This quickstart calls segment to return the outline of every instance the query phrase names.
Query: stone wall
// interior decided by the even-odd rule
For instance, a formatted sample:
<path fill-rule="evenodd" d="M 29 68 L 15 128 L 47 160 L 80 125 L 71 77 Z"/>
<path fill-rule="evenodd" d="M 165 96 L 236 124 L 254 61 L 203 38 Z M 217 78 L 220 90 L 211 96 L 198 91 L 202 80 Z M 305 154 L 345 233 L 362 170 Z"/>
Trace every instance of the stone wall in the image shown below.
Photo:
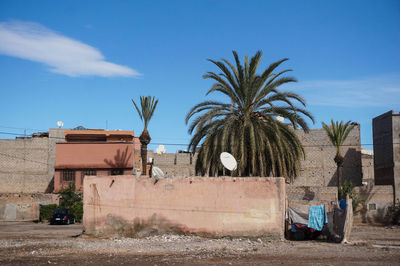
<path fill-rule="evenodd" d="M 268 236 L 276 238 L 283 238 L 285 203 L 285 183 L 283 178 L 235 178 L 229 177 L 211 178 L 189 177 L 191 178 L 162 179 L 155 183 L 153 179 L 145 178 L 138 180 L 133 176 L 104 176 L 102 177 L 87 177 L 84 181 L 84 213 L 83 222 L 86 233 L 103 236 L 114 235 L 134 236 L 139 237 L 154 233 L 174 232 L 179 233 L 194 233 L 209 236 Z"/>

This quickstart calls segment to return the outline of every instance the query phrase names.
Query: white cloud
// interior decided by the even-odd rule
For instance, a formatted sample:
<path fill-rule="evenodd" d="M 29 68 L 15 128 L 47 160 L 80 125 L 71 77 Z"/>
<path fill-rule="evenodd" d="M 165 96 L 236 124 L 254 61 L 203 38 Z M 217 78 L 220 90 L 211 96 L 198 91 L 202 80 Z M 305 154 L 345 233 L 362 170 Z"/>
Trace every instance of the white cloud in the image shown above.
<path fill-rule="evenodd" d="M 122 76 L 126 77 L 135 76 L 139 76 L 142 74 L 131 68 L 106 61 L 105 58 L 98 49 L 76 40 L 67 37 L 53 31 L 37 23 L 15 21 L 10 22 L 0 22 L 0 54 L 8 55 L 41 63 L 50 66 L 50 71 L 57 73 L 75 77 L 76 76 L 100 76 L 105 77 Z"/>
<path fill-rule="evenodd" d="M 301 81 L 296 84 L 292 84 L 286 88 L 296 92 L 303 96 L 309 105 L 339 106 L 360 107 L 377 107 L 400 108 L 400 74 L 391 74 L 389 75 L 383 75 L 358 79 L 346 80 L 323 80 Z"/>

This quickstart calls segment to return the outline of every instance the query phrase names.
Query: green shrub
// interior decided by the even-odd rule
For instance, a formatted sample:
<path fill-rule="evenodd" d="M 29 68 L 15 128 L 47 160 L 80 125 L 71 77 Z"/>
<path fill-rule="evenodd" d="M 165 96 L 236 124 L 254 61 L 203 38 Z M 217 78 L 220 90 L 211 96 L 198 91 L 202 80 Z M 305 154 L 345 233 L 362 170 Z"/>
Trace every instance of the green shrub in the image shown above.
<path fill-rule="evenodd" d="M 57 208 L 58 207 L 57 204 L 49 204 L 47 205 L 40 205 L 40 215 L 39 220 L 42 221 L 46 221 L 50 219 L 50 217 Z"/>
<path fill-rule="evenodd" d="M 69 186 L 63 189 L 59 192 L 60 196 L 60 203 L 59 208 L 67 209 L 73 214 L 74 214 L 76 222 L 81 222 L 83 215 L 83 210 L 82 193 L 78 192 L 75 191 L 75 187 L 74 183 L 70 183 Z"/>
<path fill-rule="evenodd" d="M 69 210 L 74 214 L 76 222 L 80 222 L 82 221 L 83 213 L 83 202 L 81 201 L 77 203 Z"/>
<path fill-rule="evenodd" d="M 361 200 L 354 190 L 354 186 L 351 181 L 349 181 L 345 180 L 343 186 L 339 187 L 338 193 L 339 195 L 339 200 L 344 199 L 345 199 L 347 195 L 352 199 L 352 203 L 353 211 L 355 211 L 358 206 L 362 201 Z"/>
<path fill-rule="evenodd" d="M 389 205 L 387 215 L 391 223 L 395 225 L 400 225 L 400 202 L 398 198 L 397 201 L 393 206 L 393 203 L 390 207 Z"/>
<path fill-rule="evenodd" d="M 67 209 L 71 209 L 78 203 L 82 201 L 82 193 L 76 192 L 75 191 L 75 185 L 74 183 L 70 183 L 68 187 L 64 188 L 59 192 L 60 196 L 60 208 Z"/>

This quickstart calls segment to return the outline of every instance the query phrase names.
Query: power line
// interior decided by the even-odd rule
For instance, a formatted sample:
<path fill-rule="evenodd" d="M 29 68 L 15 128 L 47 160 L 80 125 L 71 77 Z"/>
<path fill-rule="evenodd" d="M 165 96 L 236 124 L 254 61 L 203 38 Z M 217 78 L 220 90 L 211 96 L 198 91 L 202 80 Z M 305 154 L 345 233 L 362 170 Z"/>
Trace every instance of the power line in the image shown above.
<path fill-rule="evenodd" d="M 0 125 L 0 128 L 16 129 L 19 130 L 28 130 L 43 131 L 47 131 L 42 129 L 26 128 L 12 127 Z"/>
<path fill-rule="evenodd" d="M 25 134 L 14 133 L 6 132 L 0 132 L 0 134 L 15 135 L 25 136 Z"/>
<path fill-rule="evenodd" d="M 10 155 L 11 154 L 0 153 L 0 155 L 1 155 L 12 158 L 17 159 L 28 161 L 41 164 L 48 165 L 50 164 L 42 162 L 41 162 L 28 159 L 16 156 Z"/>
<path fill-rule="evenodd" d="M 154 143 L 149 143 L 149 145 L 160 145 L 179 146 L 187 146 L 190 144 L 186 143 L 168 143 L 156 142 L 152 142 Z M 334 145 L 330 144 L 320 144 L 316 145 L 303 145 L 303 147 L 335 147 Z M 18 133 L 6 132 L 0 132 L 0 134 L 4 134 L 20 136 L 32 137 L 34 135 L 27 135 Z M 376 145 L 374 146 L 385 145 L 396 145 L 400 144 L 400 143 L 382 143 L 378 144 L 375 144 Z M 65 137 L 52 137 L 48 136 L 47 138 L 52 139 L 56 139 L 65 140 Z M 374 144 L 372 143 L 364 143 L 366 144 L 360 143 L 360 146 L 373 146 Z M 353 147 L 358 145 L 344 144 L 339 146 L 344 147 Z"/>

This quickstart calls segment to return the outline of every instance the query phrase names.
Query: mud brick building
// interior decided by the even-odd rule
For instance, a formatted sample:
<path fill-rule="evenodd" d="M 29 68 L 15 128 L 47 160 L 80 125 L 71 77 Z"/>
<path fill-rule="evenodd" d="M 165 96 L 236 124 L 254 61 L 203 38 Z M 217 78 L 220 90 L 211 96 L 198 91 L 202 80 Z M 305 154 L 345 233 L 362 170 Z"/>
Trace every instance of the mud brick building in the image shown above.
<path fill-rule="evenodd" d="M 393 186 L 395 200 L 400 198 L 400 113 L 396 113 L 393 111 L 389 111 L 373 119 L 373 131 L 374 153 L 374 161 L 375 183 L 377 185 L 389 185 Z"/>
<path fill-rule="evenodd" d="M 296 131 L 302 142 L 306 153 L 306 157 L 301 163 L 301 170 L 300 174 L 295 180 L 293 185 L 298 186 L 319 186 L 324 187 L 337 185 L 336 170 L 336 165 L 334 161 L 336 150 L 332 145 L 323 129 L 312 129 L 308 134 L 300 130 Z M 185 177 L 194 176 L 195 172 L 195 166 L 197 155 L 193 155 L 189 153 L 167 153 L 161 155 L 148 151 L 148 158 L 153 158 L 155 166 L 159 167 L 168 177 Z M 344 180 L 350 180 L 355 185 L 361 185 L 362 175 L 361 142 L 360 144 L 360 126 L 356 125 L 350 133 L 343 146 L 342 153 L 345 158 L 343 172 Z"/>
<path fill-rule="evenodd" d="M 62 188 L 67 186 L 71 183 L 74 183 L 77 190 L 82 190 L 84 176 L 109 175 L 123 175 L 132 174 L 134 167 L 140 167 L 140 153 L 136 151 L 141 148 L 137 142 L 135 150 L 134 135 L 134 131 L 116 131 L 94 130 L 64 130 L 65 142 L 56 144 L 55 170 L 54 177 L 54 192 L 58 192 Z"/>

